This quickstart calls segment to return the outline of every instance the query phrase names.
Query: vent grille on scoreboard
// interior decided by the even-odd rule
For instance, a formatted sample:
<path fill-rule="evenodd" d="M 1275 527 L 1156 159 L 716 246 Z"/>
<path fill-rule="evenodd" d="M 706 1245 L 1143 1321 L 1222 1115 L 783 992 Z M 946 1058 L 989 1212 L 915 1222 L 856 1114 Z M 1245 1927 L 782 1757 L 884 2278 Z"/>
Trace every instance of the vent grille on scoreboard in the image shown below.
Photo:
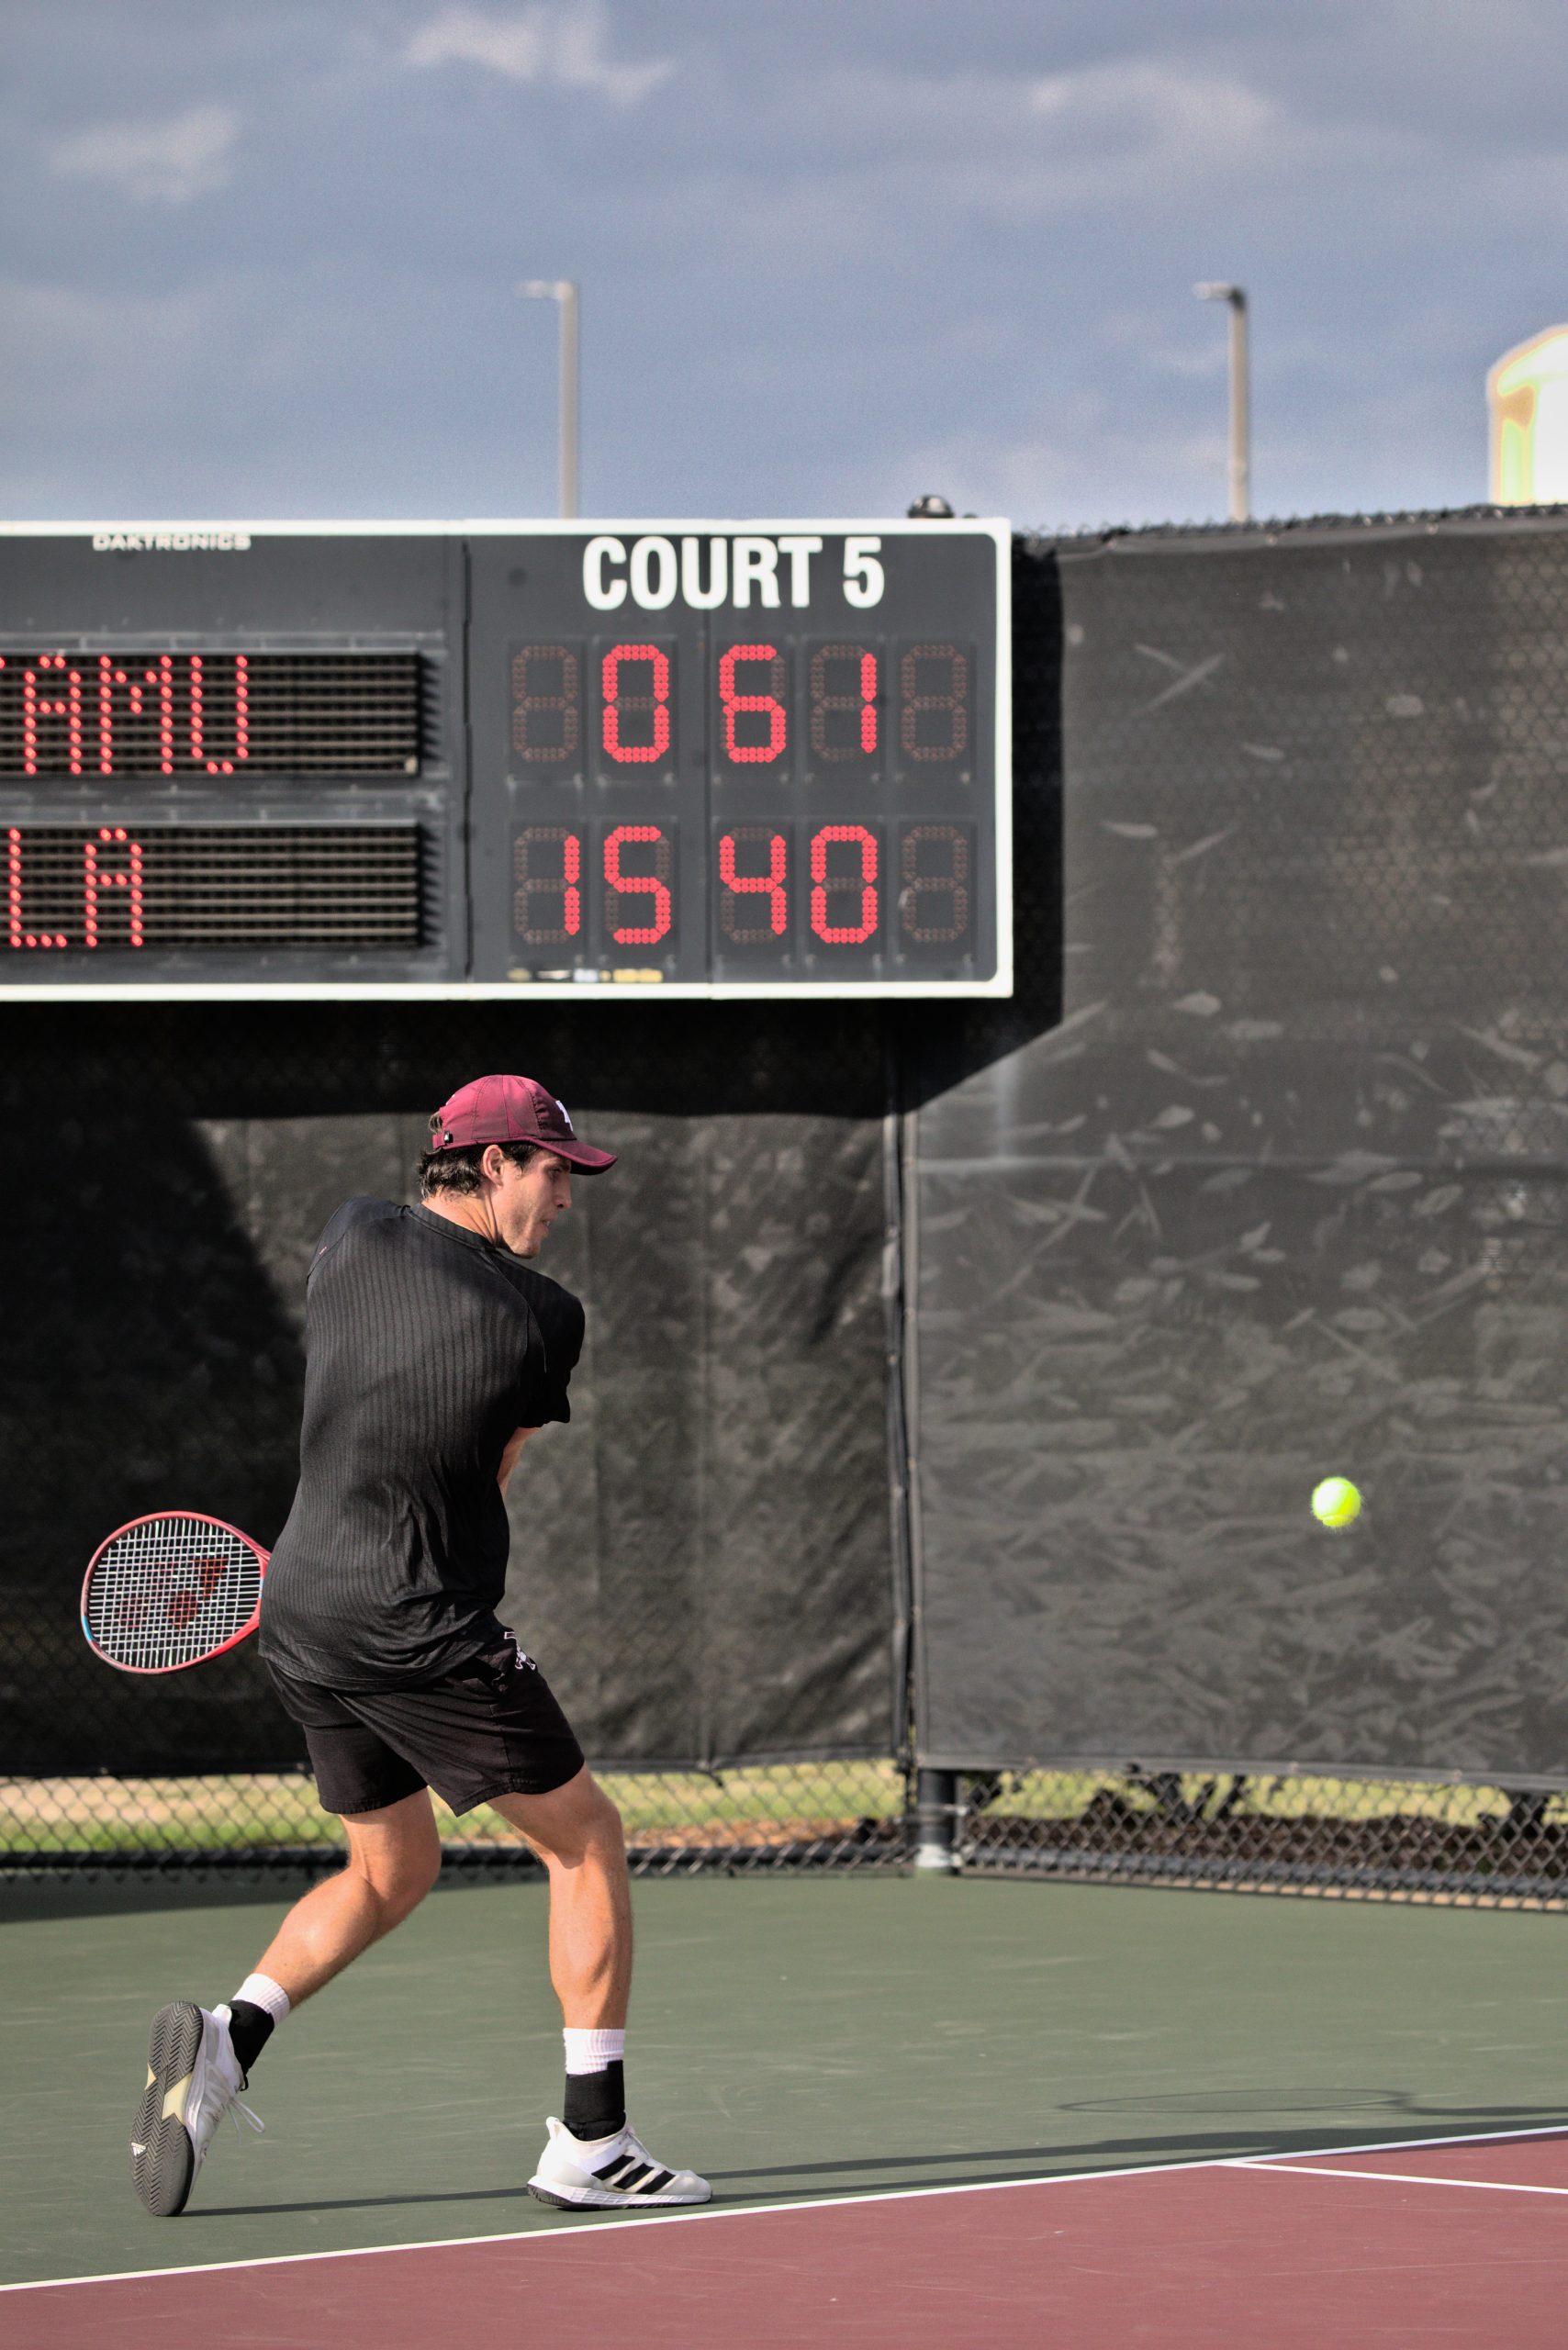
<path fill-rule="evenodd" d="M 423 664 L 416 652 L 360 654 L 19 650 L 0 647 L 0 772 L 8 777 L 161 779 L 283 777 L 410 776 L 420 773 L 426 733 L 421 710 Z"/>
<path fill-rule="evenodd" d="M 225 947 L 412 948 L 421 945 L 421 829 L 417 822 L 334 826 L 120 824 L 10 825 L 5 834 L 7 889 L 6 942 L 12 952 L 40 962 L 45 956 Z"/>

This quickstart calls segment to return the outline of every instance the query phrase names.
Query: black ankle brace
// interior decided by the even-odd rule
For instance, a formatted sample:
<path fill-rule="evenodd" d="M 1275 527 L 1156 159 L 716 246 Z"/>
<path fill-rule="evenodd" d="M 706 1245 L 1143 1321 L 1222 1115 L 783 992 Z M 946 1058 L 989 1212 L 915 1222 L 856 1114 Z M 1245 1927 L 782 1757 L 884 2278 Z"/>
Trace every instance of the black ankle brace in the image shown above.
<path fill-rule="evenodd" d="M 599 2139 L 618 2133 L 626 2124 L 623 2064 L 617 2059 L 599 2072 L 566 2075 L 564 2119 L 566 2129 L 577 2139 Z"/>
<path fill-rule="evenodd" d="M 242 2071 L 247 2076 L 274 2028 L 274 2020 L 268 2010 L 249 2001 L 236 2000 L 230 2004 L 230 2039 Z"/>

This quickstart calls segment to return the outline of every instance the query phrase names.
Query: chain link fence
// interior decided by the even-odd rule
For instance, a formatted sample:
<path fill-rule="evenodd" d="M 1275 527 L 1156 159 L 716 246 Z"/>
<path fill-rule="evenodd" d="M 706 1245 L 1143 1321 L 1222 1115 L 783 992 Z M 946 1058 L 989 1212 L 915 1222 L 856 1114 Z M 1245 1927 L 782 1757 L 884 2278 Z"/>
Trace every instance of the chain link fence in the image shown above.
<path fill-rule="evenodd" d="M 1139 1884 L 1540 1909 L 1568 1908 L 1568 1794 L 1558 1791 L 1275 1774 L 1146 1772 L 1134 1767 L 1118 1773 L 1087 1770 L 969 1775 L 958 1804 L 957 1856 L 960 1868 L 979 1874 L 1022 1874 L 1064 1881 Z"/>
<path fill-rule="evenodd" d="M 337 1821 L 319 1809 L 313 1781 L 298 1772 L 139 1777 L 110 1774 L 0 1779 L 0 1873 L 191 1874 L 265 1869 L 335 1869 L 344 1850 Z M 757 1765 L 714 1771 L 602 1772 L 598 1775 L 622 1811 L 633 1873 L 644 1876 L 833 1865 L 885 1870 L 907 1865 L 913 1848 L 905 1773 L 890 1762 Z M 487 1807 L 457 1818 L 436 1800 L 448 1869 L 508 1871 L 537 1865 L 521 1836 Z"/>
<path fill-rule="evenodd" d="M 1555 1910 L 1568 1907 L 1568 1792 L 1302 1774 L 1148 1771 L 1124 1768 L 963 1774 L 953 1781 L 951 1847 L 944 1863 L 961 1873 Z M 188 1876 L 330 1870 L 342 1864 L 342 1840 L 304 1772 L 174 1777 L 83 1776 L 0 1780 L 0 1874 Z M 904 1873 L 915 1862 L 916 1814 L 910 1774 L 895 1761 L 753 1766 L 723 1771 L 600 1774 L 623 1817 L 633 1873 L 640 1877 L 829 1868 Z M 437 1802 L 448 1874 L 526 1872 L 538 1865 L 521 1836 L 487 1808 L 457 1819 Z"/>

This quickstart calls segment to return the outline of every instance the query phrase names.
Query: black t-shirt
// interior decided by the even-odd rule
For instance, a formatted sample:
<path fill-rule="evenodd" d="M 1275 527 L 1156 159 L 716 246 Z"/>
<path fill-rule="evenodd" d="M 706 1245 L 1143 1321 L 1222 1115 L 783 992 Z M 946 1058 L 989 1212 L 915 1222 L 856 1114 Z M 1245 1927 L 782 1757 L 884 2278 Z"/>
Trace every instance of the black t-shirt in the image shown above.
<path fill-rule="evenodd" d="M 569 1418 L 566 1387 L 582 1343 L 584 1318 L 579 1301 L 509 1252 L 431 1210 L 360 1197 L 340 1208 L 322 1233 L 308 1279 L 305 1393 L 297 1492 L 264 1581 L 259 1639 L 265 1658 L 297 1675 L 345 1690 L 429 1682 L 487 1645 L 504 1585 L 510 1528 L 497 1477 L 503 1449 L 515 1429 Z"/>

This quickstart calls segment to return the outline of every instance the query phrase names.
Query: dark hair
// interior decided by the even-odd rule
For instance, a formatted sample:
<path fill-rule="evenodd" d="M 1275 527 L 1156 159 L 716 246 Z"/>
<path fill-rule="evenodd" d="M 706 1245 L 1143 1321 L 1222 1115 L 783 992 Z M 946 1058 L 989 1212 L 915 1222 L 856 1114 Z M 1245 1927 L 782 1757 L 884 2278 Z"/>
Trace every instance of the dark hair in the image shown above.
<path fill-rule="evenodd" d="M 479 1195 L 484 1184 L 479 1167 L 489 1144 L 476 1144 L 424 1153 L 418 1166 L 421 1198 L 427 1198 L 442 1191 L 466 1195 Z M 496 1145 L 510 1162 L 521 1169 L 539 1155 L 542 1146 L 525 1142 L 502 1142 Z"/>

